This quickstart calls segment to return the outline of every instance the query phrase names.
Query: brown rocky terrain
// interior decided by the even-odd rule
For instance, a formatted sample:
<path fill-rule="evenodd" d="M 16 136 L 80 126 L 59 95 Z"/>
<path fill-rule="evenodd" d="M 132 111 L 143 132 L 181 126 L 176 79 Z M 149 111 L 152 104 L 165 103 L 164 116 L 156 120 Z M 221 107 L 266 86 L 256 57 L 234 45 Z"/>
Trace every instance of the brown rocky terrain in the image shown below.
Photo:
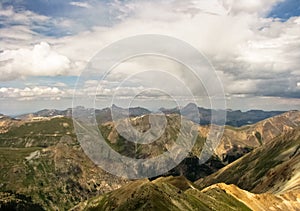
<path fill-rule="evenodd" d="M 224 161 L 224 156 L 228 155 L 234 148 L 237 152 L 240 151 L 241 155 L 246 154 L 242 151 L 248 148 L 253 149 L 266 144 L 271 141 L 276 137 L 282 134 L 284 134 L 300 126 L 300 111 L 290 111 L 261 121 L 255 124 L 251 125 L 244 126 L 237 128 L 229 126 L 225 126 L 224 132 L 220 142 L 218 146 L 213 152 Z M 210 130 L 210 126 L 199 126 L 199 132 L 200 136 L 206 137 Z M 217 125 L 212 127 L 218 127 Z"/>
<path fill-rule="evenodd" d="M 182 133 L 185 137 L 189 137 L 191 127 L 195 127 L 198 136 L 190 155 L 175 168 L 166 175 L 183 175 L 189 178 L 203 178 L 193 183 L 182 177 L 164 177 L 133 181 L 126 185 L 128 181 L 107 173 L 93 163 L 83 152 L 77 140 L 73 130 L 73 121 L 68 117 L 60 116 L 33 116 L 19 120 L 4 116 L 0 118 L 1 129 L 0 140 L 0 192 L 2 200 L 0 204 L 4 206 L 13 206 L 19 204 L 23 206 L 29 205 L 52 210 L 57 209 L 61 210 L 70 208 L 82 201 L 75 209 L 88 209 L 109 210 L 113 208 L 117 210 L 126 207 L 138 208 L 144 204 L 144 209 L 156 210 L 160 207 L 173 210 L 195 210 L 199 207 L 203 210 L 219 210 L 224 207 L 229 210 L 297 210 L 299 201 L 300 167 L 300 142 L 299 126 L 300 112 L 292 111 L 253 124 L 237 128 L 226 126 L 219 146 L 213 152 L 212 158 L 203 165 L 199 165 L 198 158 L 209 130 L 209 126 L 200 126 L 187 120 L 182 120 L 178 114 L 168 114 L 166 128 L 158 139 L 150 144 L 143 145 L 130 142 L 118 134 L 114 123 L 107 121 L 98 127 L 112 148 L 124 155 L 136 158 L 147 158 L 154 157 L 170 149 L 178 137 L 178 132 L 182 121 L 188 122 L 186 128 Z M 140 132 L 146 132 L 150 127 L 148 114 L 117 121 L 125 121 L 125 126 L 130 124 Z M 226 185 L 222 182 L 235 185 Z"/>
<path fill-rule="evenodd" d="M 243 190 L 234 185 L 227 185 L 224 183 L 217 183 L 202 190 L 203 194 L 214 189 L 223 191 L 227 194 L 231 195 L 236 199 L 244 204 L 252 210 L 258 211 L 277 210 L 285 210 L 296 211 L 300 209 L 300 190 L 289 191 L 281 194 L 269 194 L 271 193 L 256 194 Z"/>
<path fill-rule="evenodd" d="M 285 193 L 289 191 L 300 189 L 300 179 L 299 175 L 300 169 L 300 146 L 300 132 L 299 127 L 276 137 L 264 145 L 259 147 L 213 174 L 203 179 L 201 179 L 196 182 L 199 186 L 204 187 L 217 183 L 222 182 L 229 184 L 234 184 L 243 189 L 256 193 Z"/>

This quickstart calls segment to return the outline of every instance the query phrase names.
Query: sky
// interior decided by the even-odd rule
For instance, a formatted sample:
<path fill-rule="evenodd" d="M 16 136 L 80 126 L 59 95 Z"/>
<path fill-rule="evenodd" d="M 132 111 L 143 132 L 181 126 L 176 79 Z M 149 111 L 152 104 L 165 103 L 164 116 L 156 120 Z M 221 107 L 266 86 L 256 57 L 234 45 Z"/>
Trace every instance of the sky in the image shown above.
<path fill-rule="evenodd" d="M 107 75 L 100 71 L 98 79 L 87 73 L 87 69 L 99 51 L 121 39 L 144 34 L 154 34 L 168 36 L 183 41 L 199 51 L 211 65 L 222 85 L 227 108 L 245 110 L 255 109 L 274 110 L 300 109 L 300 0 L 159 0 L 113 0 L 0 0 L 0 113 L 13 115 L 36 111 L 46 108 L 66 109 L 72 107 L 73 95 L 79 96 L 81 105 L 103 108 L 112 104 L 111 98 L 119 106 L 143 106 L 152 109 L 159 107 L 170 107 L 189 103 L 191 93 L 199 106 L 211 107 L 211 99 L 216 97 L 207 92 L 208 86 L 214 87 L 214 84 L 205 84 L 206 79 L 194 80 L 190 69 L 177 61 L 161 56 L 141 56 L 129 59 L 119 64 Z M 87 104 L 91 98 L 96 100 L 93 105 Z M 78 86 L 80 78 L 86 79 Z M 181 54 L 180 49 L 173 48 Z M 101 66 L 103 61 L 99 61 L 98 65 Z M 123 49 L 118 52 L 124 52 L 128 50 Z M 213 107 L 218 109 L 218 103 Z M 221 102 L 219 108 L 223 108 Z"/>

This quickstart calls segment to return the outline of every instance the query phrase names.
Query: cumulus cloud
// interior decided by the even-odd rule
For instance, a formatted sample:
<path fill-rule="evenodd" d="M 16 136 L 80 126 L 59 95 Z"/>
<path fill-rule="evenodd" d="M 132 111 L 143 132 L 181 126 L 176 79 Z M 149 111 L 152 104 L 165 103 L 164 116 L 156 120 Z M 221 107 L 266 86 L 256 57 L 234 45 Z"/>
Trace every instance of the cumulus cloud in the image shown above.
<path fill-rule="evenodd" d="M 154 33 L 172 36 L 187 41 L 206 55 L 218 72 L 224 84 L 226 93 L 234 95 L 239 94 L 265 96 L 295 96 L 296 83 L 291 80 L 299 80 L 300 74 L 299 67 L 300 55 L 299 51 L 300 43 L 300 17 L 291 18 L 285 22 L 266 17 L 267 13 L 281 0 L 251 1 L 232 1 L 228 0 L 198 1 L 183 1 L 159 2 L 153 3 L 142 1 L 129 3 L 122 7 L 123 11 L 127 9 L 129 16 L 121 22 L 111 27 L 96 27 L 91 31 L 80 34 L 71 38 L 63 39 L 65 43 L 69 43 L 61 51 L 73 56 L 88 59 L 104 46 L 122 38 L 142 33 Z M 135 64 L 131 64 L 132 69 L 127 71 L 127 75 L 132 74 L 142 67 Z M 122 74 L 116 74 L 116 80 L 126 77 L 123 70 Z M 275 79 L 280 78 L 280 83 Z M 91 46 L 86 48 L 81 46 Z M 82 49 L 80 51 L 73 49 Z"/>
<path fill-rule="evenodd" d="M 8 76 L 0 76 L 7 80 L 26 75 L 64 75 L 73 74 L 73 65 L 84 67 L 83 61 L 87 62 L 100 50 L 107 45 L 123 38 L 140 34 L 162 34 L 178 38 L 187 42 L 205 54 L 215 68 L 224 85 L 227 96 L 232 97 L 246 98 L 250 96 L 287 97 L 299 98 L 300 71 L 299 67 L 300 55 L 299 51 L 300 45 L 300 17 L 293 17 L 284 22 L 267 16 L 274 6 L 283 0 L 248 1 L 244 0 L 214 0 L 208 1 L 204 0 L 194 1 L 166 0 L 168 1 L 114 1 L 107 4 L 119 21 L 102 26 L 96 26 L 75 35 L 57 38 L 52 38 L 40 36 L 39 39 L 44 39 L 55 45 L 55 51 L 48 45 L 38 44 L 38 55 L 44 59 L 45 63 L 33 65 L 33 49 L 23 46 L 18 50 L 3 49 L 0 58 L 1 70 Z M 111 77 L 111 81 L 120 81 L 129 75 L 138 72 L 143 66 L 133 63 L 127 63 L 122 66 L 127 71 L 121 71 Z M 89 11 L 88 5 L 82 2 L 71 2 L 73 6 L 87 8 L 83 11 Z M 105 95 L 111 94 L 112 85 L 104 84 L 102 88 Z M 13 12 L 9 10 L 2 11 L 4 16 L 10 17 Z M 20 39 L 34 39 L 29 37 L 22 37 L 29 34 L 21 33 Z M 171 64 L 161 68 L 175 68 Z M 199 86 L 191 82 L 188 86 Z M 53 54 L 45 54 L 46 49 Z M 92 94 L 94 87 L 89 86 Z M 11 56 L 3 57 L 4 53 Z M 140 87 L 140 84 L 136 83 L 136 87 Z M 54 58 L 58 63 L 52 62 Z M 76 65 L 73 61 L 79 61 Z M 18 36 L 17 34 L 9 36 Z"/>
<path fill-rule="evenodd" d="M 0 89 L 0 98 L 6 98 L 6 99 L 10 98 L 14 98 L 19 101 L 30 100 L 38 99 L 39 98 L 60 99 L 60 97 L 64 96 L 66 92 L 56 87 L 27 87 L 23 89 L 11 87 L 7 88 L 8 87 L 3 87 L 1 88 Z"/>
<path fill-rule="evenodd" d="M 273 21 L 262 18 L 257 14 L 240 7 L 239 13 L 235 14 L 227 13 L 235 2 L 224 4 L 229 1 L 221 1 L 215 0 L 207 2 L 207 1 L 174 1 L 158 2 L 138 1 L 140 2 L 130 1 L 123 6 L 123 12 L 127 11 L 130 15 L 121 22 L 112 26 L 104 27 L 94 27 L 91 31 L 81 33 L 76 36 L 64 38 L 60 41 L 67 43 L 65 50 L 69 53 L 74 52 L 73 49 L 79 47 L 83 47 L 81 52 L 77 51 L 79 57 L 83 56 L 88 59 L 95 53 L 106 45 L 122 38 L 143 33 L 153 33 L 169 35 L 185 40 L 200 50 L 206 53 L 218 54 L 222 52 L 225 54 L 229 52 L 231 53 L 237 50 L 238 45 L 248 41 L 255 35 L 257 29 Z M 258 10 L 271 8 L 270 3 L 268 7 L 259 8 Z M 190 16 L 189 11 L 195 11 L 194 14 Z"/>
<path fill-rule="evenodd" d="M 1 80 L 10 80 L 15 79 L 20 77 L 33 76 L 54 76 L 61 75 L 76 74 L 76 64 L 73 64 L 68 57 L 60 54 L 53 50 L 49 44 L 45 42 L 40 43 L 35 45 L 30 49 L 22 48 L 15 50 L 4 50 L 0 54 L 0 62 Z"/>

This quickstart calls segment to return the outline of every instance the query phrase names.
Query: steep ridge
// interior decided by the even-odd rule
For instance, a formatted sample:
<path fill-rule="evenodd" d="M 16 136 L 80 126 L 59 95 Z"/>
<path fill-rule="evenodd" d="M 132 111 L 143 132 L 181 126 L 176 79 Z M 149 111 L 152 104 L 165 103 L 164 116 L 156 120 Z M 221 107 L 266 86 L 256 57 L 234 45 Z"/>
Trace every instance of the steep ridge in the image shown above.
<path fill-rule="evenodd" d="M 291 191 L 281 194 L 276 195 L 267 193 L 261 194 L 254 194 L 247 191 L 241 189 L 234 185 L 227 185 L 223 183 L 219 183 L 208 187 L 202 190 L 203 193 L 206 193 L 212 190 L 220 190 L 224 191 L 235 198 L 240 201 L 252 210 L 258 211 L 279 210 L 285 210 L 296 211 L 300 209 L 300 190 L 295 191 Z"/>
<path fill-rule="evenodd" d="M 149 122 L 150 115 L 145 115 L 137 117 L 123 119 L 118 121 L 117 123 L 109 122 L 100 125 L 100 129 L 104 138 L 106 138 L 111 147 L 120 153 L 127 156 L 139 158 L 149 158 L 157 156 L 170 149 L 174 144 L 177 140 L 180 135 L 185 137 L 185 139 L 180 139 L 184 142 L 188 142 L 188 138 L 193 138 L 194 136 L 190 133 L 194 132 L 197 136 L 197 125 L 191 121 L 183 119 L 178 115 L 171 114 L 173 115 L 166 115 L 166 125 L 164 129 L 158 132 L 154 131 L 145 135 L 145 140 L 149 140 L 153 142 L 146 144 L 137 144 L 131 141 L 130 138 L 131 136 L 133 140 L 136 136 L 136 131 L 147 132 L 151 127 L 150 120 Z M 133 126 L 134 130 L 128 128 Z M 190 144 L 188 143 L 178 143 L 179 144 Z M 118 131 L 123 131 L 122 135 Z M 160 129 L 160 125 L 156 128 Z M 159 118 L 160 114 L 156 116 Z M 155 134 L 160 132 L 162 134 Z M 181 127 L 183 124 L 185 127 Z M 122 137 L 125 135 L 127 137 Z"/>
<path fill-rule="evenodd" d="M 272 140 L 276 137 L 280 135 L 288 132 L 300 126 L 300 111 L 290 111 L 264 120 L 252 125 L 242 126 L 244 127 L 236 128 L 230 126 L 226 126 L 222 137 L 218 147 L 213 151 L 223 162 L 234 160 L 239 157 L 247 153 L 253 149 L 266 144 Z M 209 126 L 199 126 L 199 133 L 201 137 L 206 137 L 209 132 L 210 128 Z M 218 127 L 217 125 L 212 127 Z M 232 156 L 232 158 L 229 157 Z"/>
<path fill-rule="evenodd" d="M 275 137 L 300 126 L 300 111 L 291 111 L 265 120 L 253 125 L 244 126 L 239 128 L 235 128 L 230 126 L 225 126 L 224 132 L 219 145 L 214 151 L 214 154 L 218 156 L 222 160 L 227 161 L 231 159 L 224 156 L 232 154 L 232 155 L 240 153 L 240 157 L 253 149 L 267 143 Z M 179 115 L 167 114 L 168 122 L 166 130 L 168 132 L 162 136 L 163 142 L 168 142 L 169 144 L 176 139 L 176 135 L 180 130 L 180 125 L 181 123 Z M 148 114 L 138 117 L 125 119 L 123 125 L 133 125 L 137 130 L 145 132 L 151 127 Z M 117 143 L 121 138 L 113 122 L 107 122 L 101 125 L 103 136 L 111 143 Z M 203 144 L 211 128 L 220 127 L 220 126 L 213 125 L 211 126 L 199 126 L 199 140 L 203 143 L 196 143 L 196 149 L 192 149 L 195 155 L 199 155 Z"/>
<path fill-rule="evenodd" d="M 203 166 L 195 165 L 204 143 L 209 126 L 197 126 L 189 121 L 189 125 L 198 127 L 199 136 L 189 157 L 183 161 L 171 175 L 186 175 L 190 178 L 204 177 L 220 169 L 228 162 L 230 164 L 217 173 L 197 182 L 199 189 L 194 184 L 183 179 L 157 179 L 153 181 L 147 181 L 146 188 L 151 190 L 148 195 L 154 193 L 154 199 L 158 195 L 169 191 L 170 195 L 178 193 L 178 188 L 183 194 L 183 200 L 180 195 L 178 199 L 171 201 L 171 207 L 176 207 L 180 210 L 195 206 L 210 209 L 216 205 L 220 210 L 228 201 L 241 202 L 231 194 L 223 195 L 224 190 L 210 190 L 211 197 L 207 197 L 200 189 L 217 183 L 222 182 L 237 184 L 240 188 L 256 193 L 276 193 L 285 198 L 293 198 L 299 188 L 300 179 L 299 168 L 299 112 L 292 111 L 265 120 L 253 125 L 236 128 L 226 126 L 221 143 L 210 160 Z M 4 195 L 8 193 L 19 194 L 26 196 L 32 196 L 32 203 L 40 205 L 46 209 L 67 209 L 84 200 L 119 188 L 129 181 L 115 177 L 105 172 L 93 164 L 83 153 L 74 133 L 72 119 L 60 115 L 56 116 L 32 118 L 25 120 L 18 120 L 3 116 L 0 138 L 0 166 L 1 170 L 0 177 L 0 192 Z M 176 139 L 181 122 L 179 115 L 170 114 L 166 116 L 169 122 L 162 136 L 158 141 L 147 146 L 137 145 L 131 142 L 127 142 L 116 132 L 114 123 L 108 122 L 98 125 L 111 147 L 127 156 L 138 158 L 154 157 L 168 149 Z M 148 114 L 123 120 L 140 131 L 146 131 L 150 128 Z M 228 206 L 228 209 L 239 210 L 235 207 L 244 206 L 240 204 L 233 208 Z M 192 198 L 198 194 L 200 199 Z M 203 202 L 203 196 L 209 203 Z M 162 205 L 168 198 L 163 198 Z M 13 202 L 19 200 L 12 197 Z M 132 206 L 138 206 L 135 201 Z M 222 200 L 218 201 L 218 195 Z M 156 206 L 150 203 L 150 207 Z M 241 156 L 237 161 L 233 161 Z"/>
<path fill-rule="evenodd" d="M 249 210 L 261 211 L 278 210 L 287 210 L 296 211 L 300 209 L 300 191 L 291 191 L 281 194 L 276 195 L 268 193 L 260 194 L 254 194 L 241 189 L 234 185 L 227 185 L 223 183 L 214 184 L 202 190 L 198 189 L 196 185 L 183 177 L 174 177 L 161 177 L 151 182 L 146 179 L 134 181 L 123 186 L 119 189 L 103 195 L 90 199 L 75 206 L 72 210 L 76 211 L 83 210 L 97 210 L 101 211 L 108 210 L 167 210 Z"/>
<path fill-rule="evenodd" d="M 300 129 L 299 127 L 295 129 L 278 136 L 271 140 L 263 146 L 259 147 L 232 163 L 221 169 L 215 173 L 197 181 L 196 183 L 201 187 L 206 187 L 216 183 L 223 182 L 236 185 L 243 189 L 256 193 L 263 193 L 267 192 L 274 193 L 284 193 L 288 191 L 300 189 L 300 164 L 299 166 L 300 160 Z"/>
<path fill-rule="evenodd" d="M 212 127 L 220 127 L 215 125 L 209 126 L 198 126 L 198 137 L 194 146 L 189 156 L 184 160 L 175 168 L 164 175 L 183 175 L 193 181 L 213 173 L 219 169 L 248 153 L 256 148 L 269 143 L 274 137 L 292 130 L 300 125 L 300 112 L 296 111 L 291 111 L 265 120 L 264 120 L 256 124 L 245 126 L 240 128 L 236 128 L 229 126 L 225 126 L 224 133 L 218 146 L 216 149 L 211 149 L 212 153 L 212 157 L 207 162 L 200 166 L 198 157 L 202 150 L 204 142 L 205 143 L 207 135 Z M 168 122 L 167 126 L 164 132 L 158 140 L 148 145 L 133 144 L 133 142 L 127 141 L 119 134 L 114 123 L 112 122 L 106 122 L 100 126 L 103 135 L 115 150 L 124 155 L 137 158 L 147 158 L 158 155 L 169 149 L 175 141 L 180 130 L 180 116 L 173 114 L 166 115 Z M 147 131 L 151 126 L 149 122 L 149 115 L 143 115 L 143 116 L 125 119 L 123 125 L 131 125 L 139 131 Z"/>
<path fill-rule="evenodd" d="M 87 201 L 81 203 L 72 209 L 75 210 L 99 210 L 103 211 L 107 210 L 139 210 L 160 211 L 199 210 L 250 210 L 244 203 L 224 191 L 215 190 L 215 189 L 203 192 L 194 187 L 194 185 L 183 177 L 168 177 L 166 178 L 160 178 L 151 182 L 146 179 L 130 182 L 119 189 L 104 195 L 96 197 Z"/>

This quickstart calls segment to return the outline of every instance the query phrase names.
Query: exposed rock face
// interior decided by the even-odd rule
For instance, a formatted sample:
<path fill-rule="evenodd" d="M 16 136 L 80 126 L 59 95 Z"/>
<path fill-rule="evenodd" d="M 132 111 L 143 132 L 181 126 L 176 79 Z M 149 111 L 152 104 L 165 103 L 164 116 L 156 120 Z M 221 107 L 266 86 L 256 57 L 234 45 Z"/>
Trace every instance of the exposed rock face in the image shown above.
<path fill-rule="evenodd" d="M 299 202 L 300 195 L 300 190 L 294 191 L 290 191 L 285 193 L 279 194 L 272 194 L 268 193 L 260 194 L 254 194 L 247 191 L 241 189 L 234 185 L 227 185 L 224 183 L 217 183 L 202 190 L 203 193 L 206 193 L 212 190 L 221 190 L 230 195 L 244 204 L 252 210 L 258 211 L 275 210 L 293 210 L 295 211 L 300 209 L 300 200 Z"/>
<path fill-rule="evenodd" d="M 274 193 L 284 193 L 288 191 L 300 189 L 300 155 L 299 151 L 300 141 L 300 132 L 299 127 L 293 130 L 274 138 L 264 145 L 259 147 L 232 163 L 221 169 L 217 172 L 207 177 L 196 182 L 196 183 L 202 187 L 208 186 L 219 182 L 223 182 L 235 184 L 242 188 L 255 193 L 263 193 L 267 192 Z"/>
<path fill-rule="evenodd" d="M 253 149 L 267 143 L 277 136 L 292 130 L 300 126 L 300 112 L 296 111 L 291 111 L 262 121 L 255 124 L 237 128 L 226 126 L 219 145 L 213 152 L 222 160 L 232 161 L 241 156 L 247 153 Z M 181 122 L 178 115 L 169 115 L 169 121 L 167 126 L 165 135 L 162 142 L 169 142 L 176 139 L 176 133 L 178 134 Z M 141 117 L 137 117 L 126 121 L 123 125 L 127 125 L 131 124 L 140 131 L 147 131 L 151 127 L 146 115 Z M 116 143 L 120 138 L 113 122 L 108 122 L 103 124 L 104 136 L 112 143 Z M 211 126 L 199 126 L 199 137 L 206 138 L 211 128 L 220 126 L 213 125 Z M 223 157 L 227 155 L 227 158 Z"/>
<path fill-rule="evenodd" d="M 235 157 L 237 158 L 245 154 L 253 149 L 266 144 L 272 140 L 276 137 L 280 135 L 288 132 L 300 126 L 300 111 L 290 111 L 268 119 L 264 120 L 253 125 L 244 126 L 239 128 L 229 127 L 231 126 L 226 126 L 221 140 L 219 146 L 213 151 L 223 162 L 226 156 L 231 154 Z M 201 136 L 206 137 L 210 130 L 210 126 L 199 126 L 199 132 Z M 234 149 L 236 153 L 236 157 L 234 154 Z M 212 127 L 218 127 L 217 125 Z M 230 160 L 233 161 L 234 159 Z"/>
<path fill-rule="evenodd" d="M 18 126 L 22 124 L 22 121 L 14 119 L 10 117 L 0 114 L 0 134 L 2 134 L 8 132 L 9 129 L 14 126 Z"/>
<path fill-rule="evenodd" d="M 228 164 L 250 152 L 254 149 L 267 144 L 280 134 L 287 133 L 300 125 L 300 112 L 292 111 L 262 121 L 256 124 L 237 128 L 226 126 L 220 142 L 217 148 L 212 150 L 212 156 L 205 164 L 199 164 L 198 156 L 200 155 L 208 133 L 213 127 L 220 127 L 215 125 L 209 126 L 198 126 L 198 130 L 199 134 L 196 142 L 189 157 L 185 159 L 175 168 L 163 175 L 183 175 L 193 181 L 211 174 Z M 120 135 L 113 122 L 109 122 L 102 124 L 102 133 L 107 139 L 113 148 L 124 155 L 137 158 L 147 158 L 159 155 L 172 146 L 176 140 L 180 127 L 181 121 L 179 115 L 170 114 L 167 115 L 168 123 L 163 135 L 156 141 L 149 145 L 137 145 L 129 141 Z M 148 120 L 150 116 L 145 115 L 120 121 L 124 121 L 123 125 L 131 125 L 136 129 L 140 131 L 147 131 L 151 126 Z"/>

